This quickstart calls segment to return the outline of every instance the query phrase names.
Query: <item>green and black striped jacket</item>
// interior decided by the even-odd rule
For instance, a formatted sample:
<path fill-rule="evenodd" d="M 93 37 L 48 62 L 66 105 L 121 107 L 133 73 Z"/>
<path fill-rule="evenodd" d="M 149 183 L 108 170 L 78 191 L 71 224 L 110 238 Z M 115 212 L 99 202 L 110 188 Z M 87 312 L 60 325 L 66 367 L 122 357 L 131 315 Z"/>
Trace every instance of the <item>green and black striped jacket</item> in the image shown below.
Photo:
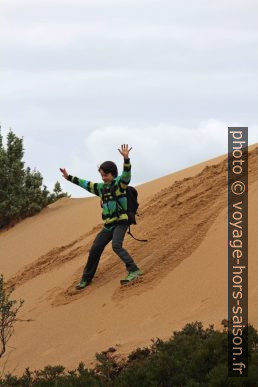
<path fill-rule="evenodd" d="M 114 179 L 111 183 L 103 183 L 105 182 L 95 183 L 87 180 L 81 179 L 75 176 L 69 175 L 68 180 L 81 187 L 85 189 L 89 192 L 98 196 L 102 198 L 103 202 L 102 213 L 102 217 L 104 224 L 104 230 L 110 231 L 118 224 L 125 223 L 128 221 L 127 208 L 127 204 L 126 189 L 129 184 L 131 177 L 131 165 L 129 157 L 128 159 L 124 159 L 123 170 L 122 174 Z M 112 192 L 115 192 L 116 199 L 112 196 Z"/>

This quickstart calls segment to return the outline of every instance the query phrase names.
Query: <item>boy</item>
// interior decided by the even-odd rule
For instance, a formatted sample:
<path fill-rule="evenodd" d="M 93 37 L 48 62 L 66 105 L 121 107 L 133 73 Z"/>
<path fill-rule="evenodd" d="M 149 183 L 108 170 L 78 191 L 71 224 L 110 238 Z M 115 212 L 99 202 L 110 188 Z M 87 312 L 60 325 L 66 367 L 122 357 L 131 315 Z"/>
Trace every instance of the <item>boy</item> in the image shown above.
<path fill-rule="evenodd" d="M 90 192 L 102 198 L 102 217 L 104 226 L 95 239 L 90 250 L 87 263 L 86 263 L 80 283 L 76 287 L 77 290 L 83 289 L 91 283 L 97 269 L 101 255 L 106 245 L 112 240 L 112 246 L 113 250 L 120 258 L 124 263 L 128 272 L 127 276 L 121 283 L 126 284 L 133 280 L 142 274 L 132 258 L 122 246 L 128 225 L 127 204 L 126 190 L 131 178 L 131 167 L 129 153 L 132 148 L 128 149 L 128 144 L 123 144 L 118 150 L 124 158 L 123 174 L 119 177 L 116 164 L 111 161 L 107 161 L 101 164 L 98 170 L 102 176 L 103 183 L 95 183 L 69 175 L 65 169 L 60 168 L 64 178 L 76 184 Z"/>

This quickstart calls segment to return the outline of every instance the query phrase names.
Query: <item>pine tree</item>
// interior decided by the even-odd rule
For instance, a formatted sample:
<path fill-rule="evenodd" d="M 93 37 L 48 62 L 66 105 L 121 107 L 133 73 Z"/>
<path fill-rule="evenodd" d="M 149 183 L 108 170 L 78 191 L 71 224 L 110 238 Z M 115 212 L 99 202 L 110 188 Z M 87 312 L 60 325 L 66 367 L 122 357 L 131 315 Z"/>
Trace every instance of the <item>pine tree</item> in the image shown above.
<path fill-rule="evenodd" d="M 51 203 L 52 201 L 50 192 L 48 190 L 46 185 L 43 185 L 42 196 L 43 207 L 44 207 Z"/>
<path fill-rule="evenodd" d="M 23 139 L 19 138 L 10 130 L 7 136 L 7 149 L 4 156 L 4 184 L 5 182 L 4 191 L 4 200 L 2 204 L 4 208 L 4 213 L 2 214 L 4 222 L 8 223 L 12 220 L 17 220 L 20 216 L 21 211 L 24 205 L 23 187 L 24 173 L 24 163 L 22 160 L 24 154 L 23 145 Z"/>
<path fill-rule="evenodd" d="M 36 169 L 32 170 L 28 166 L 25 170 L 23 159 L 24 152 L 23 143 L 23 138 L 19 138 L 10 130 L 7 136 L 7 147 L 5 151 L 0 126 L 0 227 L 8 225 L 20 219 L 31 216 L 40 211 L 49 204 L 54 202 L 60 198 L 69 194 L 62 192 L 60 183 L 56 182 L 53 193 L 50 193 L 45 185 L 42 187 L 43 181 L 43 177 Z"/>
<path fill-rule="evenodd" d="M 31 216 L 38 212 L 43 208 L 45 203 L 44 199 L 42 195 L 41 186 L 42 186 L 43 178 L 39 172 L 35 170 L 31 171 L 30 167 L 27 167 L 25 172 L 23 188 L 24 201 L 24 205 L 22 209 L 22 217 Z"/>
<path fill-rule="evenodd" d="M 60 183 L 57 181 L 55 184 L 53 191 L 53 192 L 55 196 L 56 200 L 62 197 L 67 196 L 67 194 L 65 193 L 63 193 Z"/>
<path fill-rule="evenodd" d="M 60 197 L 58 196 L 62 193 L 62 189 L 60 183 L 57 181 L 55 184 L 53 191 L 57 198 L 58 197 Z"/>

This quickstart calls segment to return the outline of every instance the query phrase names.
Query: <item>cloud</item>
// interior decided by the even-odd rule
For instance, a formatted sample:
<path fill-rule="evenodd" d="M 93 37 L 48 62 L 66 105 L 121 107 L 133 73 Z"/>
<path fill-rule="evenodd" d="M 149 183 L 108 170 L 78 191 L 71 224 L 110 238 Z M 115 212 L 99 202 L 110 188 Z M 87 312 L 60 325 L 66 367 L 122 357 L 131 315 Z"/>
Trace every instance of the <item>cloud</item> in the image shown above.
<path fill-rule="evenodd" d="M 242 126 L 240 122 L 225 122 L 214 119 L 209 119 L 191 127 L 165 124 L 136 126 L 105 126 L 92 130 L 85 131 L 75 135 L 74 132 L 49 135 L 40 138 L 36 132 L 24 137 L 25 157 L 26 165 L 39 170 L 44 178 L 44 183 L 51 190 L 58 179 L 61 183 L 63 188 L 75 197 L 93 196 L 86 191 L 64 180 L 59 171 L 59 167 L 65 167 L 70 174 L 96 182 L 101 181 L 98 167 L 103 161 L 112 160 L 117 164 L 120 174 L 122 170 L 123 159 L 117 149 L 124 143 L 128 143 L 133 148 L 130 153 L 132 165 L 132 176 L 131 185 L 137 185 L 158 178 L 220 155 L 227 153 L 227 126 Z M 250 125 L 249 130 L 249 144 L 258 143 L 258 125 Z M 3 128 L 3 134 L 7 135 L 7 129 Z"/>
<path fill-rule="evenodd" d="M 71 151 L 73 155 L 69 160 L 70 162 L 69 167 L 71 173 L 80 177 L 94 181 L 101 181 L 97 168 L 100 163 L 107 160 L 112 160 L 117 164 L 121 173 L 123 160 L 117 149 L 121 144 L 126 143 L 133 147 L 130 154 L 132 165 L 132 179 L 131 184 L 137 185 L 174 172 L 220 155 L 227 153 L 227 123 L 211 119 L 209 120 L 201 122 L 197 127 L 190 128 L 177 126 L 169 126 L 161 125 L 157 126 L 135 127 L 108 127 L 94 130 L 84 138 L 83 145 L 77 152 Z M 257 126 L 254 126 L 249 129 L 249 145 L 258 141 Z M 79 193 L 77 188 L 78 194 L 84 195 L 84 192 Z M 238 123 L 231 123 L 232 127 Z M 68 185 L 66 189 L 70 189 Z"/>
<path fill-rule="evenodd" d="M 258 36 L 255 14 L 258 7 L 250 1 L 242 5 L 236 1 L 233 8 L 230 1 L 226 6 L 219 2 L 206 4 L 202 1 L 192 2 L 146 1 L 92 1 L 63 2 L 57 1 L 33 3 L 29 1 L 25 3 L 3 2 L 1 24 L 0 45 L 2 66 L 16 69 L 22 67 L 24 71 L 57 69 L 95 69 L 112 68 L 117 70 L 126 68 L 142 69 L 146 68 L 167 69 L 204 70 L 215 62 L 217 69 L 220 64 L 219 59 L 228 58 L 241 46 L 242 56 L 234 57 L 234 68 L 245 57 L 252 52 L 253 57 L 258 58 L 252 47 L 257 44 Z M 230 62 L 227 68 L 233 70 Z M 223 61 L 224 67 L 228 61 Z"/>
<path fill-rule="evenodd" d="M 121 159 L 116 147 L 125 142 L 133 144 L 133 182 L 137 184 L 163 175 L 226 152 L 226 128 L 235 124 L 239 126 L 249 126 L 250 139 L 257 138 L 257 64 L 258 54 L 256 48 L 258 41 L 257 15 L 258 5 L 253 1 L 232 0 L 215 2 L 182 0 L 67 0 L 9 1 L 3 0 L 1 4 L 0 23 L 0 85 L 0 119 L 4 127 L 11 127 L 17 135 L 24 136 L 26 161 L 40 170 L 50 188 L 59 177 L 58 166 L 68 166 L 73 173 L 99 180 L 97 165 L 105 159 L 113 159 L 121 166 Z M 83 196 L 86 192 L 68 184 L 67 188 L 76 196 Z"/>

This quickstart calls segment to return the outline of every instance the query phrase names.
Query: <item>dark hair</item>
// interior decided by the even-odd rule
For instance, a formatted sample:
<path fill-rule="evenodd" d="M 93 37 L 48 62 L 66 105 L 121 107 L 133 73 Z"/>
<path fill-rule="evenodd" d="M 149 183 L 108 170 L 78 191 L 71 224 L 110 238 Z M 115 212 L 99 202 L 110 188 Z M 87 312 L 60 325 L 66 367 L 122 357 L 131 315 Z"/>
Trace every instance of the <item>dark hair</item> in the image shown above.
<path fill-rule="evenodd" d="M 118 175 L 118 171 L 117 167 L 115 163 L 111 161 L 104 161 L 99 167 L 98 172 L 99 170 L 99 173 L 101 168 L 105 174 L 111 173 L 114 177 L 115 179 Z"/>

